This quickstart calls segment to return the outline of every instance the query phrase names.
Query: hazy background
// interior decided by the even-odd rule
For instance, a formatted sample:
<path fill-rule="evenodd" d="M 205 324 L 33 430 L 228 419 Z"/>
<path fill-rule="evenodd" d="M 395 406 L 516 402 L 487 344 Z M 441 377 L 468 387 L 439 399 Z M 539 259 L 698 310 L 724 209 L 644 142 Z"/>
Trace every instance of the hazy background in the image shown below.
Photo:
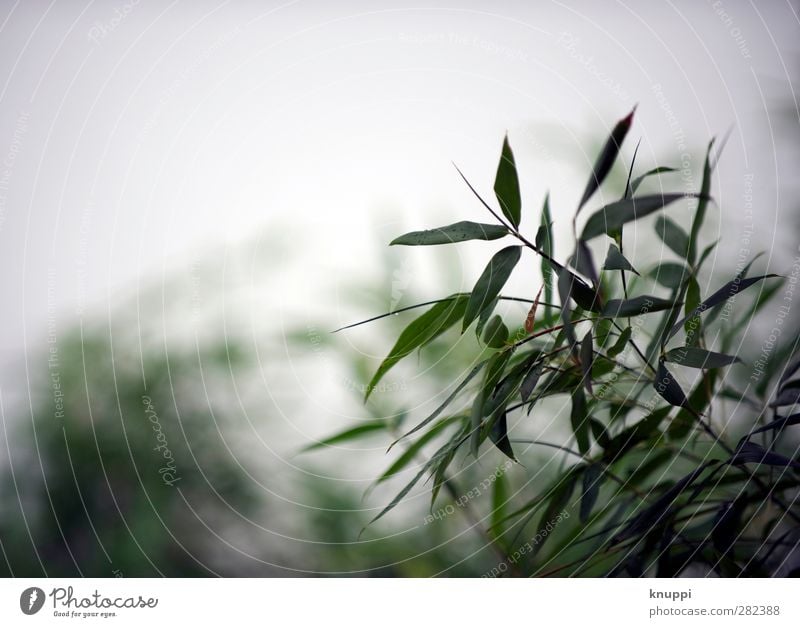
<path fill-rule="evenodd" d="M 508 132 L 520 169 L 526 232 L 533 236 L 542 199 L 550 189 L 557 232 L 563 237 L 598 146 L 617 119 L 639 104 L 625 156 L 641 137 L 638 168 L 668 165 L 684 168 L 669 181 L 680 189 L 697 190 L 706 142 L 730 132 L 713 193 L 722 212 L 710 212 L 722 239 L 715 263 L 733 264 L 747 229 L 771 270 L 781 272 L 797 250 L 797 101 L 794 89 L 800 34 L 796 2 L 442 2 L 426 7 L 404 2 L 129 2 L 3 2 L 0 11 L 0 289 L 0 388 L 3 428 L 0 461 L 21 473 L 46 474 L 39 429 L 69 433 L 55 418 L 53 372 L 76 371 L 71 400 L 86 425 L 111 421 L 130 448 L 129 430 L 148 426 L 138 399 L 154 387 L 163 386 L 162 421 L 171 441 L 186 443 L 186 414 L 210 431 L 200 439 L 243 488 L 239 501 L 222 498 L 216 487 L 233 479 L 207 477 L 203 470 L 217 462 L 187 453 L 182 472 L 197 479 L 209 511 L 188 508 L 204 539 L 171 550 L 192 556 L 199 573 L 276 574 L 374 569 L 396 561 L 402 574 L 434 574 L 441 568 L 434 560 L 417 570 L 408 565 L 424 551 L 418 517 L 372 534 L 418 538 L 384 554 L 356 535 L 391 494 L 386 490 L 360 498 L 376 471 L 386 466 L 385 443 L 298 456 L 299 447 L 370 416 L 423 404 L 431 395 L 416 369 L 386 379 L 396 385 L 367 409 L 358 402 L 369 372 L 391 346 L 390 326 L 331 338 L 328 331 L 350 321 L 470 286 L 486 257 L 468 243 L 456 251 L 387 249 L 384 244 L 405 230 L 486 217 L 452 168 L 455 161 L 480 191 L 490 192 L 503 135 Z M 424 541 L 444 552 L 441 569 L 452 567 L 446 552 L 464 555 L 460 529 Z M 521 295 L 533 294 L 536 271 L 513 286 Z M 3 511 L 24 511 L 18 485 Z M 89 571 L 110 575 L 115 571 L 113 549 L 107 565 Z M 141 532 L 121 529 L 125 539 L 154 532 L 144 524 Z M 85 444 L 102 456 L 97 431 Z M 119 395 L 125 385 L 137 390 L 124 404 Z M 59 367 L 47 366 L 55 346 Z M 173 529 L 166 515 L 159 529 Z"/>

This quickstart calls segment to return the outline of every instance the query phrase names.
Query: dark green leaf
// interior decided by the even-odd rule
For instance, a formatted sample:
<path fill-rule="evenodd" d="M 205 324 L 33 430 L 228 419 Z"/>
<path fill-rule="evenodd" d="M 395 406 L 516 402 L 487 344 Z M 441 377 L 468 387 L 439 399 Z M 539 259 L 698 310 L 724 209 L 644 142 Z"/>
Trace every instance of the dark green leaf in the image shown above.
<path fill-rule="evenodd" d="M 800 424 L 800 413 L 796 413 L 786 417 L 782 417 L 772 421 L 765 425 L 750 432 L 748 437 L 766 431 L 776 431 L 781 432 L 785 427 Z"/>
<path fill-rule="evenodd" d="M 738 357 L 710 351 L 700 348 L 687 346 L 673 349 L 667 352 L 665 356 L 665 361 L 688 367 L 706 369 L 723 367 L 741 361 Z"/>
<path fill-rule="evenodd" d="M 409 232 L 393 240 L 389 245 L 403 245 L 410 246 L 447 244 L 472 240 L 496 240 L 508 234 L 508 229 L 503 225 L 484 224 L 467 221 L 461 221 L 450 225 L 428 230 Z"/>
<path fill-rule="evenodd" d="M 694 264 L 699 235 L 705 216 L 709 199 L 711 182 L 712 168 L 710 160 L 711 151 L 714 143 L 713 138 L 709 144 L 707 150 L 700 192 L 698 196 L 699 200 L 695 213 L 690 234 L 688 257 L 689 264 Z"/>
<path fill-rule="evenodd" d="M 674 406 L 683 407 L 687 406 L 687 399 L 682 389 L 669 371 L 665 367 L 663 361 L 659 361 L 656 378 L 654 382 L 654 388 L 667 402 Z"/>
<path fill-rule="evenodd" d="M 690 274 L 688 269 L 683 264 L 672 262 L 664 262 L 655 266 L 647 275 L 652 276 L 657 282 L 665 287 L 676 290 L 680 288 L 683 283 Z"/>
<path fill-rule="evenodd" d="M 598 276 L 593 258 L 590 250 L 586 242 L 579 240 L 577 243 L 575 253 L 571 260 L 572 265 L 580 273 L 589 279 L 593 286 L 598 286 Z"/>
<path fill-rule="evenodd" d="M 502 348 L 505 344 L 509 335 L 509 330 L 499 315 L 495 315 L 489 322 L 486 327 L 483 339 L 487 346 L 494 348 Z"/>
<path fill-rule="evenodd" d="M 376 481 L 376 485 L 390 478 L 403 470 L 414 461 L 415 457 L 422 451 L 423 447 L 436 437 L 447 427 L 459 421 L 463 420 L 463 416 L 455 416 L 446 418 L 436 424 L 417 439 L 398 457 Z"/>
<path fill-rule="evenodd" d="M 616 544 L 626 539 L 634 537 L 638 534 L 648 532 L 660 525 L 671 516 L 673 505 L 682 492 L 689 488 L 709 466 L 717 464 L 717 461 L 710 461 L 700 466 L 690 473 L 679 480 L 657 500 L 630 521 L 627 526 L 612 539 L 612 544 Z"/>
<path fill-rule="evenodd" d="M 689 237 L 682 228 L 666 216 L 660 215 L 656 220 L 655 228 L 656 232 L 662 240 L 667 246 L 671 250 L 682 259 L 686 257 L 688 251 Z"/>
<path fill-rule="evenodd" d="M 776 396 L 776 398 L 770 403 L 770 407 L 779 407 L 792 406 L 800 403 L 800 382 L 791 382 L 783 386 Z"/>
<path fill-rule="evenodd" d="M 608 357 L 614 358 L 622 352 L 632 335 L 632 327 L 626 327 L 620 334 L 617 340 L 613 346 L 607 350 Z"/>
<path fill-rule="evenodd" d="M 538 382 L 542 371 L 542 363 L 536 363 L 525 376 L 520 387 L 520 392 L 523 402 L 527 402 Z"/>
<path fill-rule="evenodd" d="M 511 246 L 503 249 L 494 255 L 477 281 L 469 298 L 464 314 L 463 331 L 476 319 L 483 309 L 497 297 L 508 279 L 521 256 L 521 246 Z"/>
<path fill-rule="evenodd" d="M 632 426 L 625 429 L 609 441 L 604 447 L 603 459 L 609 464 L 614 462 L 624 454 L 638 444 L 647 440 L 655 433 L 659 425 L 672 409 L 671 407 L 663 407 L 655 410 L 646 417 Z"/>
<path fill-rule="evenodd" d="M 603 468 L 598 464 L 590 464 L 585 469 L 583 475 L 583 490 L 580 507 L 579 518 L 582 523 L 586 523 L 590 517 L 597 500 L 603 477 Z"/>
<path fill-rule="evenodd" d="M 679 170 L 675 168 L 667 167 L 660 166 L 662 167 L 657 167 L 646 172 L 633 180 L 630 186 L 630 196 L 634 195 L 645 179 L 651 176 L 663 173 L 676 172 Z"/>
<path fill-rule="evenodd" d="M 418 348 L 429 342 L 437 337 L 462 318 L 467 306 L 467 295 L 459 295 L 450 300 L 442 301 L 420 316 L 408 325 L 401 334 L 394 346 L 379 367 L 368 387 L 365 397 L 365 402 L 381 379 L 395 364 Z"/>
<path fill-rule="evenodd" d="M 571 421 L 571 425 L 577 441 L 579 451 L 583 456 L 588 453 L 590 447 L 589 432 L 589 423 L 587 413 L 587 405 L 585 395 L 582 388 L 578 387 L 572 392 Z"/>
<path fill-rule="evenodd" d="M 593 338 L 591 329 L 589 329 L 585 335 L 581 343 L 580 357 L 582 373 L 583 373 L 583 383 L 590 395 L 592 394 L 592 368 L 594 352 L 593 349 Z"/>
<path fill-rule="evenodd" d="M 411 435 L 424 427 L 437 418 L 464 388 L 478 373 L 484 366 L 488 362 L 484 361 L 476 365 L 461 382 L 456 387 L 453 391 L 435 411 L 409 431 L 395 441 L 390 448 L 399 441 Z"/>
<path fill-rule="evenodd" d="M 588 240 L 600 235 L 618 230 L 626 223 L 648 215 L 678 200 L 697 196 L 694 194 L 670 193 L 668 194 L 654 194 L 626 199 L 609 204 L 592 214 L 585 225 L 581 236 L 581 240 Z"/>
<path fill-rule="evenodd" d="M 537 233 L 536 246 L 546 254 L 541 256 L 541 269 L 542 273 L 545 297 L 545 302 L 553 303 L 553 276 L 554 270 L 551 263 L 545 256 L 552 258 L 554 253 L 552 226 L 552 222 L 549 205 L 549 193 L 545 198 L 542 209 L 541 216 L 541 225 Z M 545 310 L 545 318 L 548 323 L 551 319 L 551 314 L 549 310 Z"/>
<path fill-rule="evenodd" d="M 684 308 L 687 317 L 685 318 L 684 329 L 686 334 L 685 343 L 688 346 L 698 346 L 702 344 L 703 334 L 703 329 L 702 320 L 699 315 L 693 315 L 699 306 L 701 301 L 701 297 L 699 284 L 697 280 L 694 276 L 690 276 L 687 281 L 686 286 L 686 300 Z"/>
<path fill-rule="evenodd" d="M 688 399 L 686 408 L 680 409 L 668 428 L 668 434 L 671 439 L 678 440 L 686 436 L 694 425 L 695 421 L 694 412 L 704 412 L 709 405 L 713 397 L 716 388 L 717 374 L 717 370 L 706 370 L 695 385 Z"/>
<path fill-rule="evenodd" d="M 735 280 L 729 282 L 715 292 L 688 315 L 673 325 L 662 344 L 674 336 L 683 325 L 686 320 L 699 315 L 705 311 L 718 305 L 730 298 L 743 291 L 752 285 L 764 279 L 769 278 L 779 277 L 779 275 L 771 274 L 768 274 L 755 277 L 743 278 L 739 281 Z"/>
<path fill-rule="evenodd" d="M 508 436 L 507 427 L 507 412 L 504 410 L 499 412 L 492 425 L 489 435 L 490 440 L 494 443 L 497 448 L 513 461 L 517 461 L 512 449 Z"/>
<path fill-rule="evenodd" d="M 567 303 L 567 299 L 572 298 L 578 306 L 588 311 L 599 311 L 601 303 L 599 294 L 576 275 L 564 267 L 556 268 L 558 279 L 559 296 L 562 303 L 562 318 L 565 306 L 568 310 Z"/>
<path fill-rule="evenodd" d="M 619 270 L 632 272 L 638 275 L 639 274 L 627 259 L 622 254 L 614 244 L 610 244 L 605 262 L 603 268 L 605 270 Z"/>
<path fill-rule="evenodd" d="M 636 316 L 672 308 L 681 305 L 670 300 L 659 298 L 652 296 L 640 296 L 625 300 L 615 299 L 607 302 L 600 315 L 605 318 L 626 317 Z"/>
<path fill-rule="evenodd" d="M 592 174 L 586 186 L 578 206 L 578 212 L 591 197 L 600 186 L 608 174 L 618 154 L 622 144 L 631 126 L 635 108 L 625 117 L 616 124 L 599 155 L 594 165 Z"/>
<path fill-rule="evenodd" d="M 782 467 L 800 468 L 800 463 L 794 461 L 780 454 L 767 450 L 755 443 L 748 440 L 741 443 L 735 453 L 728 462 L 730 464 L 744 464 L 751 463 Z"/>
<path fill-rule="evenodd" d="M 498 166 L 494 187 L 495 194 L 502 209 L 503 213 L 515 228 L 519 226 L 521 215 L 521 202 L 519 182 L 513 153 L 506 136 L 504 140 L 501 157 Z"/>

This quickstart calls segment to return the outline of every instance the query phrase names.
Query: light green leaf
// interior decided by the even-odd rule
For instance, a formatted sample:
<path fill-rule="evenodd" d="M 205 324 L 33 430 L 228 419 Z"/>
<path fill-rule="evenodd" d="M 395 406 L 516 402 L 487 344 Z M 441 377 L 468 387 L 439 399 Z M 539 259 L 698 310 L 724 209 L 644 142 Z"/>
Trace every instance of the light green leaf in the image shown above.
<path fill-rule="evenodd" d="M 373 433 L 377 431 L 388 431 L 389 425 L 385 419 L 368 421 L 362 424 L 342 431 L 317 442 L 315 442 L 301 449 L 301 452 L 305 452 L 326 447 L 361 438 L 362 436 Z"/>

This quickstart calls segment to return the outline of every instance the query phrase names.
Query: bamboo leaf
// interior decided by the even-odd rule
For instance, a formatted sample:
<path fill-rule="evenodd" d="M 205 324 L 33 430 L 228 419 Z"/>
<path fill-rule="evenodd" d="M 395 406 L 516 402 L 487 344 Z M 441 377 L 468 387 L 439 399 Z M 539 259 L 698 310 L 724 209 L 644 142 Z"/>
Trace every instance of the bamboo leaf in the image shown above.
<path fill-rule="evenodd" d="M 748 288 L 758 282 L 767 278 L 775 278 L 780 276 L 775 274 L 768 274 L 759 276 L 732 280 L 724 285 L 705 300 L 687 316 L 675 323 L 666 335 L 666 338 L 661 342 L 664 344 L 677 333 L 687 320 L 693 318 L 714 307 Z"/>
<path fill-rule="evenodd" d="M 585 523 L 589 520 L 592 511 L 597 501 L 603 477 L 603 470 L 601 466 L 597 464 L 589 464 L 584 471 L 583 478 L 582 494 L 579 513 L 580 522 Z"/>
<path fill-rule="evenodd" d="M 683 407 L 687 406 L 687 400 L 684 392 L 672 375 L 666 368 L 663 361 L 659 361 L 656 378 L 654 382 L 654 387 L 658 394 L 662 396 L 667 402 L 674 406 Z"/>
<path fill-rule="evenodd" d="M 481 362 L 475 366 L 461 382 L 456 387 L 453 391 L 435 411 L 409 431 L 396 440 L 389 448 L 389 451 L 399 441 L 413 434 L 423 428 L 438 417 L 449 405 L 456 397 L 477 374 L 484 367 L 488 360 Z"/>
<path fill-rule="evenodd" d="M 335 445 L 352 440 L 358 439 L 365 435 L 373 433 L 377 431 L 388 431 L 389 425 L 386 420 L 374 420 L 342 431 L 317 442 L 315 442 L 303 448 L 300 452 L 305 452 Z"/>
<path fill-rule="evenodd" d="M 631 126 L 635 111 L 635 107 L 630 113 L 616 124 L 599 155 L 594 165 L 592 174 L 586 186 L 578 206 L 577 212 L 580 212 L 581 209 L 599 187 L 608 175 L 619 152 L 622 144 Z"/>
<path fill-rule="evenodd" d="M 621 200 L 608 204 L 590 216 L 584 228 L 580 239 L 588 240 L 603 234 L 610 233 L 618 230 L 625 224 L 634 220 L 644 217 L 669 205 L 680 199 L 697 197 L 697 194 L 669 193 L 648 195 Z"/>
<path fill-rule="evenodd" d="M 630 196 L 634 195 L 645 179 L 658 174 L 673 172 L 678 172 L 677 168 L 668 167 L 660 166 L 662 167 L 657 167 L 646 172 L 633 180 L 630 186 Z"/>
<path fill-rule="evenodd" d="M 638 275 L 639 274 L 628 260 L 622 254 L 616 246 L 612 242 L 609 247 L 603 267 L 604 270 L 619 270 L 632 272 Z"/>
<path fill-rule="evenodd" d="M 439 302 L 408 325 L 400 335 L 396 343 L 381 364 L 370 382 L 365 395 L 365 402 L 383 376 L 398 362 L 418 348 L 436 338 L 462 318 L 467 306 L 467 295 L 458 295 L 449 300 Z"/>
<path fill-rule="evenodd" d="M 409 232 L 393 240 L 390 245 L 418 246 L 423 245 L 435 245 L 455 243 L 470 240 L 495 240 L 503 237 L 509 233 L 508 229 L 501 225 L 485 224 L 467 221 L 461 221 L 456 223 L 434 229 Z"/>
<path fill-rule="evenodd" d="M 498 165 L 494 187 L 495 194 L 501 207 L 502 212 L 515 228 L 519 227 L 521 216 L 521 201 L 519 183 L 513 152 L 506 136 L 504 140 L 501 157 Z"/>
<path fill-rule="evenodd" d="M 682 259 L 685 259 L 688 253 L 689 241 L 689 237 L 684 230 L 668 217 L 660 214 L 656 220 L 655 227 L 656 232 L 662 240 L 667 246 L 671 250 Z"/>
<path fill-rule="evenodd" d="M 478 316 L 485 306 L 492 302 L 499 294 L 519 260 L 521 255 L 521 246 L 511 246 L 501 250 L 493 256 L 476 283 L 467 303 L 463 318 L 463 331 L 467 328 Z"/>
<path fill-rule="evenodd" d="M 696 252 L 700 230 L 704 221 L 708 203 L 712 177 L 711 152 L 714 142 L 714 138 L 708 143 L 700 192 L 698 196 L 698 205 L 695 212 L 690 233 L 688 252 L 687 259 L 690 265 L 694 264 L 696 257 Z"/>
<path fill-rule="evenodd" d="M 651 296 L 640 296 L 625 300 L 614 299 L 607 302 L 600 315 L 605 318 L 628 317 L 636 316 L 680 306 L 680 304 L 668 299 L 664 299 Z"/>
<path fill-rule="evenodd" d="M 589 430 L 589 422 L 587 412 L 587 404 L 583 388 L 579 387 L 572 392 L 571 421 L 572 428 L 578 445 L 578 449 L 582 455 L 586 455 L 590 449 Z"/>
<path fill-rule="evenodd" d="M 491 348 L 495 348 L 498 349 L 503 347 L 508 339 L 509 335 L 509 330 L 499 315 L 495 315 L 486 326 L 483 338 L 484 343 Z"/>
<path fill-rule="evenodd" d="M 622 352 L 632 335 L 632 327 L 626 327 L 620 334 L 617 340 L 613 346 L 607 350 L 608 357 L 614 358 Z"/>
<path fill-rule="evenodd" d="M 706 350 L 698 347 L 685 346 L 673 349 L 669 351 L 665 354 L 665 361 L 688 367 L 704 369 L 718 368 L 730 365 L 741 361 L 738 357 Z"/>

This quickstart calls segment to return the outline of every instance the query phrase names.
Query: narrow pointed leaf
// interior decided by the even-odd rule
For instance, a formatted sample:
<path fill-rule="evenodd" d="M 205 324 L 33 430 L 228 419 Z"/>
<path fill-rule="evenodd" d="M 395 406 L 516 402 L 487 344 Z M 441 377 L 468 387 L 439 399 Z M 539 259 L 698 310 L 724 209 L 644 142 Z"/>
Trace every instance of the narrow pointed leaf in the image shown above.
<path fill-rule="evenodd" d="M 589 279 L 594 286 L 598 286 L 598 276 L 593 258 L 590 250 L 585 241 L 580 240 L 577 242 L 575 254 L 572 258 L 573 267 L 581 274 Z"/>
<path fill-rule="evenodd" d="M 600 186 L 609 173 L 620 150 L 622 144 L 632 124 L 635 108 L 626 117 L 622 119 L 616 124 L 594 164 L 593 171 L 585 188 L 577 209 L 579 213 L 581 209 L 594 193 Z"/>
<path fill-rule="evenodd" d="M 521 255 L 521 246 L 511 246 L 503 249 L 494 255 L 477 281 L 469 298 L 464 314 L 463 331 L 478 317 L 484 307 L 495 299 L 499 294 L 519 260 Z"/>
<path fill-rule="evenodd" d="M 423 428 L 437 418 L 450 404 L 457 396 L 485 365 L 488 361 L 483 361 L 476 365 L 460 383 L 456 387 L 453 391 L 435 411 L 409 431 L 396 440 L 392 445 L 393 446 L 399 441 L 413 434 Z"/>
<path fill-rule="evenodd" d="M 625 348 L 632 335 L 632 327 L 626 327 L 620 334 L 614 345 L 607 350 L 608 357 L 616 358 Z"/>
<path fill-rule="evenodd" d="M 545 253 L 548 257 L 552 258 L 554 254 L 552 222 L 549 205 L 549 193 L 545 198 L 543 205 L 541 214 L 540 227 L 537 232 L 536 243 L 537 247 Z M 548 259 L 543 254 L 541 257 L 541 269 L 544 286 L 545 301 L 549 303 L 553 303 L 553 282 L 554 268 Z M 545 310 L 545 319 L 549 322 L 551 319 L 551 311 Z"/>
<path fill-rule="evenodd" d="M 496 418 L 489 433 L 490 440 L 494 443 L 497 448 L 513 461 L 517 461 L 512 448 L 508 437 L 507 418 L 507 413 L 504 409 Z"/>
<path fill-rule="evenodd" d="M 589 422 L 587 414 L 587 407 L 586 400 L 582 387 L 577 387 L 572 394 L 571 419 L 572 428 L 578 445 L 578 449 L 582 455 L 587 454 L 590 448 L 589 431 Z"/>
<path fill-rule="evenodd" d="M 675 290 L 680 289 L 684 282 L 690 275 L 689 269 L 684 264 L 673 262 L 662 262 L 654 267 L 648 274 L 664 287 Z"/>
<path fill-rule="evenodd" d="M 508 229 L 501 225 L 485 224 L 467 221 L 461 221 L 456 223 L 434 229 L 409 232 L 393 240 L 390 245 L 418 246 L 423 245 L 437 245 L 455 243 L 470 240 L 495 240 L 503 237 L 509 233 Z"/>
<path fill-rule="evenodd" d="M 388 431 L 389 425 L 386 420 L 373 420 L 351 428 L 346 429 L 338 433 L 304 447 L 300 452 L 305 452 L 335 445 L 357 439 L 369 434 L 379 431 Z"/>
<path fill-rule="evenodd" d="M 659 215 L 656 221 L 655 228 L 656 232 L 667 247 L 682 259 L 686 258 L 688 253 L 689 241 L 689 237 L 684 230 L 668 217 L 663 215 Z"/>
<path fill-rule="evenodd" d="M 708 310 L 720 304 L 758 282 L 767 278 L 775 278 L 780 276 L 775 274 L 768 274 L 759 276 L 730 281 L 724 285 L 703 302 L 687 316 L 674 324 L 666 336 L 664 343 L 674 336 L 687 320 L 699 315 Z"/>
<path fill-rule="evenodd" d="M 679 169 L 670 167 L 661 166 L 651 169 L 633 180 L 630 186 L 630 196 L 633 196 L 641 185 L 648 177 L 664 173 L 677 172 Z"/>
<path fill-rule="evenodd" d="M 583 487 L 579 513 L 580 522 L 585 523 L 589 520 L 591 513 L 598 498 L 603 476 L 603 469 L 597 464 L 590 464 L 585 469 L 583 475 Z"/>
<path fill-rule="evenodd" d="M 593 338 L 591 329 L 589 329 L 582 340 L 580 353 L 581 367 L 583 375 L 583 383 L 590 395 L 593 393 L 592 388 L 592 368 L 594 352 L 593 351 Z"/>
<path fill-rule="evenodd" d="M 399 456 L 375 482 L 375 484 L 380 484 L 403 470 L 413 462 L 416 456 L 420 454 L 425 445 L 431 441 L 443 431 L 447 427 L 459 421 L 463 420 L 463 416 L 454 416 L 444 419 L 436 424 L 417 439 Z"/>
<path fill-rule="evenodd" d="M 706 350 L 698 347 L 686 346 L 673 349 L 667 352 L 665 356 L 665 361 L 688 367 L 704 369 L 718 368 L 730 365 L 741 361 L 738 357 Z"/>
<path fill-rule="evenodd" d="M 687 400 L 685 394 L 680 386 L 669 371 L 665 367 L 663 361 L 659 361 L 656 378 L 654 382 L 654 388 L 667 402 L 674 406 L 683 407 L 687 406 Z"/>
<path fill-rule="evenodd" d="M 622 254 L 614 244 L 610 244 L 603 268 L 605 270 L 619 270 L 632 272 L 638 275 L 639 274 L 628 260 Z"/>
<path fill-rule="evenodd" d="M 626 317 L 636 316 L 680 306 L 680 303 L 676 303 L 672 300 L 659 298 L 652 296 L 639 296 L 627 300 L 615 299 L 608 301 L 601 312 L 601 316 L 605 318 Z"/>
<path fill-rule="evenodd" d="M 519 227 L 521 216 L 521 201 L 519 183 L 513 152 L 506 136 L 504 140 L 501 157 L 498 166 L 494 187 L 494 191 L 503 213 L 515 228 Z"/>
<path fill-rule="evenodd" d="M 486 326 L 483 336 L 483 340 L 486 345 L 491 348 L 502 348 L 505 344 L 509 336 L 509 332 L 508 328 L 504 323 L 502 319 L 499 315 L 495 315 Z"/>
<path fill-rule="evenodd" d="M 581 239 L 588 240 L 603 234 L 618 231 L 624 224 L 653 213 L 676 201 L 697 196 L 696 194 L 668 193 L 641 196 L 627 199 L 608 204 L 590 216 L 582 232 Z"/>
<path fill-rule="evenodd" d="M 750 432 L 748 437 L 760 433 L 767 431 L 782 431 L 785 427 L 800 424 L 800 413 L 796 413 L 786 417 L 781 417 L 765 425 Z"/>
<path fill-rule="evenodd" d="M 696 258 L 696 253 L 700 230 L 704 221 L 708 203 L 710 196 L 711 181 L 713 168 L 711 164 L 711 152 L 714 142 L 713 138 L 709 143 L 707 150 L 700 192 L 698 196 L 698 205 L 695 211 L 694 217 L 690 234 L 687 259 L 690 265 L 693 265 Z"/>
<path fill-rule="evenodd" d="M 755 443 L 748 440 L 742 443 L 728 462 L 731 464 L 745 464 L 749 463 L 762 464 L 771 466 L 784 467 L 800 468 L 800 463 L 797 462 L 777 453 L 767 450 Z"/>
<path fill-rule="evenodd" d="M 541 377 L 543 362 L 535 364 L 525 376 L 520 387 L 520 394 L 523 402 L 527 402 Z"/>
<path fill-rule="evenodd" d="M 459 295 L 450 300 L 439 302 L 426 312 L 410 323 L 400 335 L 394 346 L 381 364 L 370 382 L 364 399 L 367 400 L 383 376 L 397 363 L 418 348 L 436 338 L 462 318 L 467 306 L 467 295 Z"/>

